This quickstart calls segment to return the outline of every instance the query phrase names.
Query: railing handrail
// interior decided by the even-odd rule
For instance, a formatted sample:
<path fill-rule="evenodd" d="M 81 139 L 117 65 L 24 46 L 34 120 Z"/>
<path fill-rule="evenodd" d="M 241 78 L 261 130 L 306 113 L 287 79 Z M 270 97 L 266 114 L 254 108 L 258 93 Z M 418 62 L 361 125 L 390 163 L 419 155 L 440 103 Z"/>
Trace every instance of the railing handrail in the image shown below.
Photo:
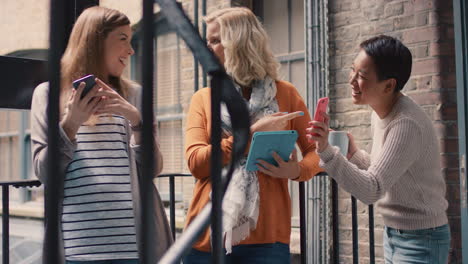
<path fill-rule="evenodd" d="M 0 181 L 0 186 L 12 186 L 16 188 L 25 187 L 39 187 L 42 183 L 38 180 L 33 180 L 27 179 L 25 180 L 7 181 Z"/>
<path fill-rule="evenodd" d="M 163 173 L 158 175 L 157 174 L 156 178 L 160 178 L 175 177 L 190 177 L 193 175 L 189 173 Z"/>
<path fill-rule="evenodd" d="M 3 198 L 3 211 L 2 215 L 3 221 L 3 231 L 2 235 L 3 247 L 3 263 L 8 263 L 9 255 L 8 249 L 9 247 L 9 206 L 7 205 L 9 201 L 8 194 L 9 196 L 8 187 L 11 186 L 18 188 L 38 187 L 43 184 L 38 180 L 27 179 L 27 180 L 4 181 L 0 181 L 0 186 L 2 186 L 3 192 L 2 194 Z M 175 190 L 174 177 L 192 177 L 192 174 L 188 173 L 162 173 L 156 177 L 159 178 L 169 178 L 170 182 L 170 224 L 173 237 L 175 238 L 176 229 L 175 222 L 175 197 L 174 199 Z M 369 205 L 369 238 L 370 262 L 375 263 L 374 221 L 373 216 L 373 205 Z M 305 217 L 301 209 L 301 253 L 305 249 L 304 240 L 305 234 Z M 319 177 L 328 176 L 327 172 L 321 172 L 314 176 Z M 357 259 L 357 247 L 353 245 L 353 253 Z M 304 198 L 304 194 L 303 191 L 300 195 L 300 203 Z M 202 220 L 199 225 L 204 225 Z M 353 229 L 353 233 L 358 231 Z M 195 233 L 192 237 L 196 237 Z M 187 232 L 193 229 L 188 229 Z"/>

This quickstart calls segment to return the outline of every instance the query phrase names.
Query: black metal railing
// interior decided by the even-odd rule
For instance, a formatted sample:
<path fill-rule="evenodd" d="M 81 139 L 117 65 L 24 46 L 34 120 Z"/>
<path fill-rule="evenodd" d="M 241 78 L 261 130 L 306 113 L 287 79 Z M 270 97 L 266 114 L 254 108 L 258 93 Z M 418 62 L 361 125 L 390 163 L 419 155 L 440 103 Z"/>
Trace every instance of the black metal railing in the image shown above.
<path fill-rule="evenodd" d="M 37 180 L 24 180 L 20 181 L 16 181 L 0 182 L 2 189 L 2 263 L 9 264 L 9 187 L 22 188 L 39 187 L 42 183 Z M 301 263 L 307 263 L 307 257 L 305 253 L 307 250 L 306 227 L 307 229 L 305 203 L 305 183 L 300 181 L 299 186 L 300 233 Z M 176 238 L 175 193 L 175 179 L 178 177 L 191 177 L 191 174 L 183 173 L 169 173 L 158 175 L 158 178 L 169 178 L 169 218 L 171 230 L 174 239 Z M 369 253 L 370 263 L 375 263 L 374 223 L 373 205 L 369 205 L 368 209 L 369 215 Z M 352 224 L 353 242 L 353 263 L 357 263 L 359 251 L 358 238 L 357 234 L 358 232 L 357 220 L 354 219 Z M 332 204 L 334 214 L 332 214 L 333 220 L 332 231 L 338 235 L 338 214 L 336 209 L 338 204 Z M 338 263 L 338 253 L 339 241 L 337 236 L 334 236 L 333 243 L 334 263 Z M 352 218 L 357 219 L 357 207 L 353 205 L 352 214 Z M 316 177 L 328 175 L 324 173 L 319 173 Z M 332 196 L 337 198 L 337 192 L 333 191 Z M 193 234 L 193 238 L 196 239 L 197 235 L 195 235 L 200 233 Z"/>
<path fill-rule="evenodd" d="M 22 188 L 26 188 L 37 187 L 41 186 L 41 182 L 38 180 L 20 180 L 18 181 L 12 181 L 0 182 L 2 189 L 2 263 L 7 264 L 9 263 L 9 221 L 10 217 L 9 206 L 9 187 Z M 169 203 L 170 218 L 169 216 L 170 225 L 173 237 L 175 239 L 176 232 L 175 213 L 175 177 L 191 177 L 191 174 L 181 173 L 167 173 L 158 175 L 157 178 L 169 178 L 169 182 L 170 198 Z"/>
<path fill-rule="evenodd" d="M 338 188 L 337 184 L 335 180 L 331 179 L 332 201 L 332 233 L 333 238 L 332 241 L 332 251 L 333 256 L 332 261 L 336 264 L 340 263 L 339 258 L 339 230 L 338 219 L 339 215 L 338 210 Z M 355 197 L 351 196 L 351 207 L 352 229 L 352 252 L 353 264 L 359 264 L 359 238 L 358 234 L 359 230 L 358 225 L 357 202 Z M 374 210 L 373 205 L 368 205 L 369 227 L 369 263 L 374 264 L 375 262 L 375 253 Z"/>
<path fill-rule="evenodd" d="M 158 178 L 169 178 L 169 190 L 170 190 L 169 195 L 169 199 L 170 219 L 170 225 L 173 238 L 175 240 L 176 236 L 175 207 L 175 177 L 189 177 L 193 176 L 191 174 L 177 173 L 173 173 L 169 174 L 164 174 L 158 175 Z"/>
<path fill-rule="evenodd" d="M 9 187 L 12 186 L 16 188 L 20 188 L 37 187 L 41 185 L 41 182 L 37 180 L 19 180 L 21 181 L 16 181 L 0 182 L 0 184 L 2 187 L 2 263 L 7 264 L 9 263 Z"/>

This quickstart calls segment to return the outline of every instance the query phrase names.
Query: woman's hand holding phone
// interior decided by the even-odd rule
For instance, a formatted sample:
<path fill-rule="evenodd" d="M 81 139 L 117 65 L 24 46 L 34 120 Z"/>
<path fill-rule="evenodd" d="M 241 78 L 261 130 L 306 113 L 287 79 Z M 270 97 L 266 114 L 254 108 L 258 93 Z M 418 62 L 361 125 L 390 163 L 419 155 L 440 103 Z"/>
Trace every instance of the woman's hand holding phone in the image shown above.
<path fill-rule="evenodd" d="M 310 140 L 308 142 L 315 141 L 317 145 L 317 152 L 321 152 L 327 148 L 328 144 L 328 139 L 329 127 L 328 125 L 329 121 L 329 117 L 326 113 L 327 108 L 329 100 L 326 96 L 318 100 L 314 117 L 313 121 L 309 122 L 309 126 L 306 130 L 307 135 L 305 136 Z"/>
<path fill-rule="evenodd" d="M 72 92 L 68 99 L 64 118 L 61 120 L 60 124 L 71 141 L 76 137 L 76 134 L 80 126 L 86 121 L 101 107 L 103 103 L 100 97 L 97 95 L 100 88 L 97 84 L 81 99 L 80 99 L 86 85 L 85 82 L 81 82 L 76 89 L 72 89 Z"/>
<path fill-rule="evenodd" d="M 328 147 L 328 135 L 330 130 L 328 125 L 329 121 L 329 116 L 325 113 L 321 112 L 324 119 L 324 122 L 317 121 L 313 120 L 314 121 L 309 122 L 309 128 L 306 129 L 306 136 L 309 140 L 310 141 L 315 141 L 317 145 L 317 150 L 318 152 L 322 152 L 324 150 Z"/>

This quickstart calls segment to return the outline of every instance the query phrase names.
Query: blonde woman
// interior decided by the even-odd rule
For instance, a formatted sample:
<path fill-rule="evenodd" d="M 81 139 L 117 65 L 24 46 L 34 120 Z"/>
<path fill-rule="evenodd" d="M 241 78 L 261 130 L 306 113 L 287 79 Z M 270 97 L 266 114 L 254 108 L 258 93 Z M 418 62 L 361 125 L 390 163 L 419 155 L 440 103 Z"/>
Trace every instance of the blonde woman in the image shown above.
<path fill-rule="evenodd" d="M 118 11 L 101 7 L 92 7 L 83 12 L 74 25 L 67 48 L 61 62 L 62 66 L 62 77 L 60 95 L 60 130 L 59 145 L 61 174 L 56 177 L 61 187 L 58 191 L 62 200 L 58 218 L 60 223 L 59 248 L 50 250 L 58 250 L 67 264 L 84 263 L 106 263 L 131 264 L 138 263 L 138 250 L 141 246 L 141 235 L 145 228 L 141 226 L 141 210 L 139 200 L 139 182 L 138 167 L 140 156 L 140 139 L 141 117 L 139 110 L 141 93 L 141 87 L 121 77 L 130 57 L 134 52 L 130 43 L 132 32 L 128 18 Z M 31 125 L 32 151 L 35 172 L 42 182 L 46 183 L 47 171 L 47 153 L 48 149 L 47 134 L 48 124 L 46 115 L 48 92 L 48 83 L 43 83 L 37 87 L 33 95 Z M 158 194 L 155 188 L 153 197 L 155 202 L 154 243 L 155 255 L 159 258 L 171 244 L 172 240 L 165 213 Z M 97 84 L 81 99 L 84 82 L 76 90 L 72 86 L 72 81 L 88 74 L 95 75 Z M 162 157 L 156 141 L 155 153 L 156 173 L 162 170 Z M 155 175 L 144 175 L 149 178 Z"/>
<path fill-rule="evenodd" d="M 272 153 L 279 165 L 277 166 L 261 161 L 258 173 L 245 171 L 245 162 L 235 171 L 223 202 L 223 233 L 227 255 L 225 260 L 235 263 L 290 263 L 291 202 L 288 190 L 288 180 L 303 181 L 307 180 L 320 171 L 318 164 L 319 159 L 315 152 L 315 143 L 308 143 L 305 133 L 310 117 L 306 107 L 298 92 L 292 84 L 279 80 L 278 73 L 279 65 L 272 54 L 264 28 L 251 11 L 245 8 L 229 8 L 216 11 L 206 17 L 208 46 L 224 66 L 248 105 L 252 124 L 251 131 L 297 130 L 299 136 L 298 143 L 304 158 L 298 162 L 297 153 L 293 152 L 289 160 L 282 160 L 276 153 Z M 187 117 L 185 154 L 190 171 L 197 180 L 194 191 L 194 197 L 188 210 L 188 226 L 210 199 L 211 188 L 210 175 L 210 157 L 211 153 L 210 134 L 211 121 L 210 104 L 210 88 L 204 88 L 193 95 Z M 185 258 L 183 263 L 210 263 L 211 254 L 210 239 L 210 231 L 206 230 Z M 227 111 L 222 107 L 222 118 L 223 138 L 221 144 L 224 166 L 229 162 L 233 138 Z"/>

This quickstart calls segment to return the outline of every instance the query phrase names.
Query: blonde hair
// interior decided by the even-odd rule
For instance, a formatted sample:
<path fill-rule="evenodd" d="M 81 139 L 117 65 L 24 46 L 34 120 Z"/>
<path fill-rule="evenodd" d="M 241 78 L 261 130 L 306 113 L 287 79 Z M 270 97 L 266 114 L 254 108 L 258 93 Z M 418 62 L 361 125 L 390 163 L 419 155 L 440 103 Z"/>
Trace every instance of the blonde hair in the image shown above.
<path fill-rule="evenodd" d="M 104 70 L 105 66 L 104 57 L 104 42 L 109 33 L 113 30 L 121 26 L 130 25 L 130 21 L 126 15 L 116 10 L 97 6 L 87 9 L 79 16 L 72 30 L 68 44 L 61 61 L 61 67 L 62 73 L 61 78 L 60 107 L 62 115 L 65 111 L 66 103 L 72 90 L 72 82 L 77 79 L 86 75 L 91 74 L 100 79 L 108 82 L 118 93 L 127 99 L 128 93 L 128 86 L 129 82 L 123 79 L 119 76 L 105 76 Z"/>
<path fill-rule="evenodd" d="M 224 66 L 228 74 L 239 84 L 245 86 L 249 86 L 254 80 L 262 80 L 267 76 L 278 81 L 278 74 L 279 64 L 275 58 L 270 48 L 268 35 L 260 22 L 256 17 L 251 10 L 241 7 L 234 7 L 218 10 L 209 14 L 204 19 L 207 24 L 212 23 L 218 23 L 220 27 L 220 33 L 221 43 L 224 48 L 225 61 Z"/>

